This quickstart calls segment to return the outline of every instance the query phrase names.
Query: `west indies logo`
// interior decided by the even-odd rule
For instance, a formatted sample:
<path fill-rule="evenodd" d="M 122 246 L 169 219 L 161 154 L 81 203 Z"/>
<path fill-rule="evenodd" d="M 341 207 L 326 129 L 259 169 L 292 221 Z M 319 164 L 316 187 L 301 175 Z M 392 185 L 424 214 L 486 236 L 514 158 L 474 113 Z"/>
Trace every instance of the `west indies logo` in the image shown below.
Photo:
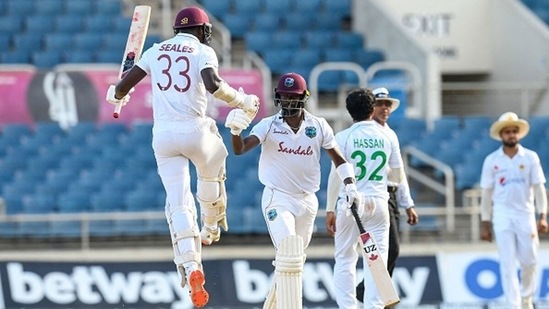
<path fill-rule="evenodd" d="M 311 139 L 317 136 L 316 128 L 312 126 L 309 126 L 305 128 L 305 135 Z"/>

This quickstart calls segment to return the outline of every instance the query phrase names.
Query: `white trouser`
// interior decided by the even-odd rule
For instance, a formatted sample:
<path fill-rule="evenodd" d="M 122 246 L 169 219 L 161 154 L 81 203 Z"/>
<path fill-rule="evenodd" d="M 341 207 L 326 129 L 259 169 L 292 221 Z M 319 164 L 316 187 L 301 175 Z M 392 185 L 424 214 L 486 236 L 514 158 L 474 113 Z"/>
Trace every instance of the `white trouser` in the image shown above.
<path fill-rule="evenodd" d="M 356 270 L 359 254 L 363 256 L 361 252 L 362 248 L 357 251 L 359 231 L 353 216 L 348 216 L 346 206 L 338 203 L 336 219 L 335 247 L 334 255 L 335 259 L 334 272 L 334 283 L 337 305 L 342 309 L 357 309 L 356 290 L 357 279 Z M 388 203 L 386 199 L 382 198 L 375 198 L 376 208 L 371 217 L 363 213 L 361 220 L 366 231 L 372 235 L 376 241 L 378 249 L 384 260 L 387 264 L 389 240 L 389 227 L 390 223 L 389 218 Z M 366 261 L 363 260 L 365 289 L 364 294 L 364 308 L 384 308 L 384 304 L 377 291 L 371 274 L 368 268 Z"/>
<path fill-rule="evenodd" d="M 502 285 L 506 300 L 510 309 L 521 309 L 521 298 L 533 297 L 536 287 L 536 282 L 535 277 L 537 258 L 539 246 L 539 240 L 535 218 L 533 214 L 515 215 L 500 215 L 494 212 L 493 225 L 494 233 L 500 259 L 500 268 Z M 521 278 L 520 283 L 517 274 L 517 260 L 519 264 L 521 272 Z"/>
<path fill-rule="evenodd" d="M 209 117 L 192 119 L 184 122 L 167 122 L 155 123 L 153 130 L 153 147 L 158 167 L 158 172 L 166 192 L 166 212 L 169 222 L 171 220 L 174 232 L 188 234 L 188 231 L 198 231 L 195 200 L 190 187 L 189 159 L 193 164 L 201 178 L 215 178 L 219 176 L 220 170 L 224 168 L 228 152 L 219 134 L 214 120 Z M 200 242 L 196 242 L 192 237 L 179 241 L 177 245 L 180 255 L 188 252 L 200 254 Z M 199 185 L 197 195 L 213 199 L 219 197 L 219 191 L 203 189 Z"/>
<path fill-rule="evenodd" d="M 281 241 L 291 235 L 296 235 L 301 236 L 303 240 L 304 248 L 307 248 L 311 240 L 315 219 L 318 209 L 318 200 L 315 194 L 292 195 L 276 190 L 265 188 L 262 195 L 262 208 L 264 217 L 274 246 L 277 248 Z"/>

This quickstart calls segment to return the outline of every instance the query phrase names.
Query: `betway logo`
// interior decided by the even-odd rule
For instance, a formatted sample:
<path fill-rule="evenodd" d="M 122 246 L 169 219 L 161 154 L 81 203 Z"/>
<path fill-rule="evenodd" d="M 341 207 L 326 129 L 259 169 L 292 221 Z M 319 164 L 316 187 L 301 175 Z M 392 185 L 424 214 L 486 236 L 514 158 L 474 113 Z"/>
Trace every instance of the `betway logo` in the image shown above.
<path fill-rule="evenodd" d="M 22 263 L 7 263 L 8 282 L 12 300 L 16 303 L 23 304 L 35 304 L 46 300 L 58 304 L 70 304 L 76 302 L 80 302 L 87 305 L 93 305 L 102 303 L 113 304 L 132 304 L 141 301 L 153 304 L 162 303 L 170 303 L 175 305 L 171 308 L 192 308 L 187 289 L 181 289 L 180 280 L 177 272 L 161 272 L 155 271 L 122 273 L 116 272 L 108 274 L 103 266 L 76 266 L 72 268 L 72 273 L 59 272 L 53 271 L 45 274 L 43 278 L 38 274 L 24 270 Z"/>

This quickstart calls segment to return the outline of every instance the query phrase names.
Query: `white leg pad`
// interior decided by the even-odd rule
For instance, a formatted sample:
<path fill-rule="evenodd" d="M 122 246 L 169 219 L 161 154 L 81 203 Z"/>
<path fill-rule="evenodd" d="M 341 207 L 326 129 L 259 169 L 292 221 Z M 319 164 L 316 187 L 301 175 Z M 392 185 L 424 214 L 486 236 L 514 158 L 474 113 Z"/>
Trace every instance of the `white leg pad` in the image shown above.
<path fill-rule="evenodd" d="M 219 187 L 219 197 L 213 201 L 207 201 L 203 199 L 197 194 L 197 199 L 200 205 L 202 227 L 201 234 L 202 243 L 208 245 L 219 240 L 220 238 L 220 226 L 224 231 L 228 231 L 228 223 L 226 218 L 227 198 L 225 183 L 225 169 L 222 167 L 219 177 L 211 178 L 199 178 L 199 181 L 204 182 L 217 182 Z"/>
<path fill-rule="evenodd" d="M 302 276 L 304 260 L 304 248 L 302 236 L 293 235 L 286 238 L 281 241 L 278 248 L 275 261 L 276 299 L 276 309 L 302 309 Z"/>
<path fill-rule="evenodd" d="M 181 286 L 184 287 L 186 283 L 186 273 L 185 269 L 191 267 L 202 267 L 201 260 L 201 245 L 199 236 L 199 232 L 197 228 L 193 228 L 188 230 L 175 232 L 172 223 L 170 219 L 168 223 L 172 242 L 174 254 L 174 261 L 181 276 Z M 194 247 L 196 251 L 191 251 L 181 252 L 178 242 L 179 243 L 180 241 L 191 238 L 194 242 Z"/>

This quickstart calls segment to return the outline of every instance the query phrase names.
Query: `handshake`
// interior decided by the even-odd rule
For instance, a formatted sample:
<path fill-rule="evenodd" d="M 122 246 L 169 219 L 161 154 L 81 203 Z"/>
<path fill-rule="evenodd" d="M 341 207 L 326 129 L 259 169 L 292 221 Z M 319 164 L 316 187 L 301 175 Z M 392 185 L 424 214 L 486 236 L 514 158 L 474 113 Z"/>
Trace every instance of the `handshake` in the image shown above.
<path fill-rule="evenodd" d="M 255 117 L 258 111 L 259 107 L 259 100 L 257 96 L 253 95 L 245 95 L 241 87 L 238 92 L 243 96 L 242 104 L 238 108 L 232 109 L 226 117 L 225 126 L 230 129 L 231 134 L 236 136 L 240 135 L 243 130 L 247 129 L 251 122 Z"/>

